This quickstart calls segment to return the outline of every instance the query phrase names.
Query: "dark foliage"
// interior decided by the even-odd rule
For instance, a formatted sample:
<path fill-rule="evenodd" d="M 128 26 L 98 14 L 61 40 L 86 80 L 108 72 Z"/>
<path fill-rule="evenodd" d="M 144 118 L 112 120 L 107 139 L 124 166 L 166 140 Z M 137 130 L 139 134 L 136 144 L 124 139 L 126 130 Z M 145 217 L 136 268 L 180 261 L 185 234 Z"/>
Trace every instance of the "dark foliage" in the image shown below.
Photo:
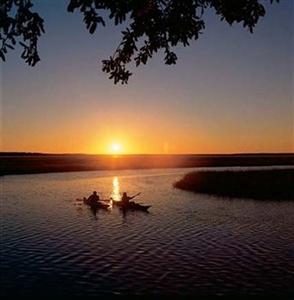
<path fill-rule="evenodd" d="M 246 198 L 250 198 L 264 200 L 294 200 L 294 191 L 293 187 L 294 177 L 294 169 L 274 169 L 270 170 L 261 170 L 239 171 L 202 171 L 190 173 L 184 176 L 184 178 L 174 184 L 175 187 L 180 189 L 202 193 L 226 197 Z"/>
<path fill-rule="evenodd" d="M 3 61 L 5 61 L 5 54 L 7 53 L 7 49 L 13 49 L 17 39 L 22 40 L 18 43 L 24 48 L 21 56 L 30 66 L 34 66 L 40 59 L 38 53 L 38 39 L 44 31 L 43 20 L 39 15 L 31 10 L 33 5 L 30 0 L 1 0 L 0 11 L 0 56 Z"/>
<path fill-rule="evenodd" d="M 127 22 L 127 27 L 122 33 L 122 40 L 112 56 L 103 61 L 103 71 L 110 74 L 109 78 L 114 80 L 114 83 L 127 83 L 131 73 L 126 67 L 133 60 L 137 66 L 144 64 L 159 50 L 164 50 L 164 62 L 169 65 L 176 63 L 177 57 L 172 48 L 178 45 L 188 46 L 191 40 L 197 40 L 205 27 L 203 16 L 206 9 L 214 9 L 217 15 L 231 25 L 235 22 L 240 23 L 251 32 L 261 16 L 265 15 L 265 7 L 256 0 L 69 0 L 68 11 L 73 13 L 76 9 L 83 14 L 86 27 L 92 35 L 99 24 L 105 25 L 105 21 L 101 15 L 101 11 L 106 11 L 109 19 L 113 20 L 115 25 Z M 20 43 L 24 49 L 22 57 L 29 65 L 33 66 L 40 60 L 37 47 L 38 38 L 44 31 L 42 18 L 32 11 L 32 0 L 1 0 L 0 13 L 0 40 L 2 44 L 0 54 L 3 61 L 8 48 L 13 48 L 17 38 L 21 39 Z"/>

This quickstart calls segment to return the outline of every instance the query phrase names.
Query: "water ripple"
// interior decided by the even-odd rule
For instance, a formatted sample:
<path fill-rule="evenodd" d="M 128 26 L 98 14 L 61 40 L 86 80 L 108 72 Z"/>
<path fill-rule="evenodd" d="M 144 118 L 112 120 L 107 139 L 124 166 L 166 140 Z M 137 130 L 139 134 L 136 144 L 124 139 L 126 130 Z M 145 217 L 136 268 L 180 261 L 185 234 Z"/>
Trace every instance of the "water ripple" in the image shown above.
<path fill-rule="evenodd" d="M 68 294 L 93 296 L 102 295 L 142 295 L 146 294 L 157 295 L 259 295 L 294 296 L 294 206 L 291 202 L 275 203 L 258 202 L 251 200 L 229 200 L 188 193 L 172 189 L 172 183 L 186 170 L 173 170 L 166 173 L 162 170 L 131 171 L 84 173 L 80 176 L 71 174 L 53 174 L 43 175 L 9 176 L 2 179 L 3 196 L 1 202 L 1 295 L 29 296 L 34 295 L 63 296 Z M 118 178 L 121 191 L 126 189 L 130 194 L 142 191 L 140 202 L 150 203 L 152 207 L 149 214 L 134 212 L 124 215 L 116 207 L 109 212 L 99 210 L 95 216 L 87 207 L 73 205 L 73 199 L 87 194 L 96 188 L 106 199 L 111 193 L 113 177 Z"/>

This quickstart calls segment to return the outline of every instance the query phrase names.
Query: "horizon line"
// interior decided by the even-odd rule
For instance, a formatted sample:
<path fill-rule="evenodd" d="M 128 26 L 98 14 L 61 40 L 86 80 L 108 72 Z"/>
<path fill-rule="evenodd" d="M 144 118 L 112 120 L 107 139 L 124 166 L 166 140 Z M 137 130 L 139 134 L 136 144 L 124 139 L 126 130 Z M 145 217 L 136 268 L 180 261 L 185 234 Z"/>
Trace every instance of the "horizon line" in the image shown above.
<path fill-rule="evenodd" d="M 157 156 L 161 155 L 162 156 L 179 156 L 197 155 L 201 156 L 208 155 L 259 155 L 294 155 L 294 151 L 290 152 L 239 152 L 221 153 L 223 152 L 217 153 L 122 153 L 118 154 L 104 153 L 94 153 L 72 152 L 59 152 L 61 153 L 55 152 L 44 152 L 24 151 L 0 151 L 0 155 L 13 155 L 11 154 L 20 155 L 78 155 L 101 156 L 113 156 L 117 157 L 122 156 Z"/>

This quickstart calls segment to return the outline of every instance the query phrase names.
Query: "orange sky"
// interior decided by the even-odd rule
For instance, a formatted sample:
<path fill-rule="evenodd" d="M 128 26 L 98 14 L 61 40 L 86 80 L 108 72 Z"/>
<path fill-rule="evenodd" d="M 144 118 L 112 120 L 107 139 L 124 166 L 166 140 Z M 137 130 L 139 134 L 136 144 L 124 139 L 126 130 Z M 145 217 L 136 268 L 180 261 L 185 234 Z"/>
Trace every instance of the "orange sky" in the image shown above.
<path fill-rule="evenodd" d="M 160 120 L 148 123 L 142 117 L 142 121 L 125 122 L 124 126 L 95 124 L 89 121 L 82 124 L 66 124 L 61 128 L 56 127 L 51 127 L 41 131 L 37 127 L 27 131 L 25 126 L 22 130 L 9 136 L 3 135 L 4 144 L 3 151 L 31 151 L 35 152 L 107 154 L 112 153 L 111 145 L 118 144 L 121 146 L 121 153 L 129 154 L 136 153 L 223 153 L 250 152 L 293 152 L 293 142 L 291 145 L 291 131 L 287 132 L 279 130 L 274 128 L 274 124 L 263 124 L 258 129 L 247 126 L 241 130 L 224 124 L 209 128 L 201 128 L 201 124 L 192 126 L 188 121 L 181 127 L 177 128 L 176 125 L 169 125 L 167 121 Z M 218 134 L 219 129 L 226 134 Z M 30 123 L 26 125 L 30 128 Z M 250 133 L 254 130 L 254 135 Z"/>

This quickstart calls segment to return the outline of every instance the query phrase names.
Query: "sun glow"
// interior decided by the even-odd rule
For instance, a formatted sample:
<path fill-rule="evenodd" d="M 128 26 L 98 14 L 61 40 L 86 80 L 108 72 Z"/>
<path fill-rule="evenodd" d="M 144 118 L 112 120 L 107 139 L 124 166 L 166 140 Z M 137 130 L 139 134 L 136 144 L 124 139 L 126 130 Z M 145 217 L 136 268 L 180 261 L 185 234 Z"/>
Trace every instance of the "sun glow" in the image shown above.
<path fill-rule="evenodd" d="M 122 148 L 121 144 L 117 143 L 113 143 L 112 145 L 111 143 L 110 149 L 111 153 L 115 154 L 119 154 L 122 153 Z"/>

